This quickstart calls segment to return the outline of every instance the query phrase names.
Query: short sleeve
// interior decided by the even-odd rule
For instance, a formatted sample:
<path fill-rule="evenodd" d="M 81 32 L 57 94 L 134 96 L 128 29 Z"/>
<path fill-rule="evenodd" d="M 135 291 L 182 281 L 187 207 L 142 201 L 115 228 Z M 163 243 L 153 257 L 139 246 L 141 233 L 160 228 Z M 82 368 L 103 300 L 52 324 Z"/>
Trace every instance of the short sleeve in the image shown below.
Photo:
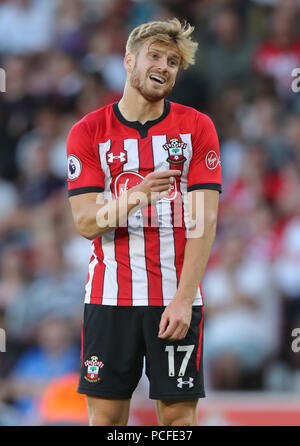
<path fill-rule="evenodd" d="M 103 192 L 105 184 L 105 176 L 103 171 L 101 168 L 99 153 L 93 145 L 87 124 L 82 120 L 73 126 L 69 133 L 67 141 L 68 194 L 70 198 L 72 196 L 92 192 Z"/>
<path fill-rule="evenodd" d="M 210 189 L 219 191 L 221 194 L 221 167 L 219 142 L 215 127 L 211 119 L 206 114 L 199 113 L 196 120 L 196 127 L 192 142 L 193 146 L 193 153 L 189 168 L 188 177 L 188 192 L 199 189 Z"/>

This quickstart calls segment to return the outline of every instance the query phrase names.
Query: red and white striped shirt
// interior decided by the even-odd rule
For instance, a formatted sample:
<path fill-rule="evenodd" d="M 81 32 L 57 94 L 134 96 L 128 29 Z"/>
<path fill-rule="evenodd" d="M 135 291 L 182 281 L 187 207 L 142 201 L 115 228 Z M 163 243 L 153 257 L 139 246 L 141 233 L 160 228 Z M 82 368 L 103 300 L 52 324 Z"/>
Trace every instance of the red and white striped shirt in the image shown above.
<path fill-rule="evenodd" d="M 68 182 L 69 196 L 93 192 L 103 192 L 113 198 L 118 196 L 124 191 L 140 183 L 147 174 L 154 171 L 173 169 L 181 170 L 181 176 L 176 177 L 171 194 L 167 197 L 138 211 L 128 218 L 128 224 L 106 233 L 95 239 L 92 243 L 93 250 L 85 290 L 85 303 L 128 306 L 145 305 L 167 305 L 172 299 L 178 287 L 184 256 L 188 223 L 187 192 L 199 189 L 211 189 L 221 191 L 221 170 L 218 138 L 213 124 L 210 118 L 192 108 L 171 102 L 165 101 L 164 112 L 160 118 L 144 123 L 127 121 L 120 113 L 117 103 L 108 105 L 90 113 L 72 127 L 67 141 L 68 165 Z M 201 284 L 196 295 L 194 305 L 203 305 Z"/>

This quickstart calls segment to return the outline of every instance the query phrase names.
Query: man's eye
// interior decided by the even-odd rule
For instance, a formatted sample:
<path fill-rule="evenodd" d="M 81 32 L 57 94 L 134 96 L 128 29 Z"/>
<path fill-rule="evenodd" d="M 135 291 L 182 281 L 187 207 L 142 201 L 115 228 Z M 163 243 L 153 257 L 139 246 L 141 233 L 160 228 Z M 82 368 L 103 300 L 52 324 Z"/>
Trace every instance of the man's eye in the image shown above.
<path fill-rule="evenodd" d="M 158 58 L 158 55 L 156 54 L 152 54 L 151 57 L 154 58 Z"/>

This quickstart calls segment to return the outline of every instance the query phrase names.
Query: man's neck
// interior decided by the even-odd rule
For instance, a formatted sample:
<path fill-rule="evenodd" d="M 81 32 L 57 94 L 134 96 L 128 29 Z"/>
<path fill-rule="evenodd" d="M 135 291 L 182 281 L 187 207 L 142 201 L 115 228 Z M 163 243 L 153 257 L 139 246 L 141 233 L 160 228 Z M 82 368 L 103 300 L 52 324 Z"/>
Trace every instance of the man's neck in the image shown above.
<path fill-rule="evenodd" d="M 119 109 L 124 118 L 129 121 L 138 121 L 142 124 L 159 118 L 163 114 L 164 110 L 164 99 L 154 102 L 147 101 L 137 90 L 130 88 L 132 87 L 127 88 L 125 87 L 123 96 L 122 97 L 118 104 Z"/>

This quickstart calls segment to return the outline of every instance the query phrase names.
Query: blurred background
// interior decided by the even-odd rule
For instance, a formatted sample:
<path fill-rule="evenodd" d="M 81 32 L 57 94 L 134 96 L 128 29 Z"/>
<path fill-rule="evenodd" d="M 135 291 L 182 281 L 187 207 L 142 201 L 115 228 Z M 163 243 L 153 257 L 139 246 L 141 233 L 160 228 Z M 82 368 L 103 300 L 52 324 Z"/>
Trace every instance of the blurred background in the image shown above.
<path fill-rule="evenodd" d="M 199 401 L 199 425 L 300 424 L 300 354 L 292 350 L 292 330 L 300 326 L 300 94 L 292 91 L 292 70 L 300 66 L 300 1 L 294 0 L 0 0 L 0 67 L 6 71 L 6 92 L 0 93 L 0 327 L 5 328 L 7 338 L 6 353 L 0 353 L 0 425 L 84 425 L 88 423 L 85 397 L 76 393 L 78 375 L 84 287 L 90 255 L 90 242 L 79 236 L 74 229 L 66 192 L 66 139 L 71 126 L 85 114 L 120 98 L 125 80 L 123 61 L 126 39 L 132 28 L 146 21 L 173 18 L 186 19 L 195 26 L 194 38 L 200 43 L 195 66 L 181 73 L 169 99 L 196 108 L 213 118 L 220 139 L 223 179 L 218 230 L 203 285 L 205 301 L 205 325 L 204 336 L 206 399 Z M 129 425 L 156 425 L 155 402 L 148 399 L 148 380 L 143 376 L 132 401 Z"/>

